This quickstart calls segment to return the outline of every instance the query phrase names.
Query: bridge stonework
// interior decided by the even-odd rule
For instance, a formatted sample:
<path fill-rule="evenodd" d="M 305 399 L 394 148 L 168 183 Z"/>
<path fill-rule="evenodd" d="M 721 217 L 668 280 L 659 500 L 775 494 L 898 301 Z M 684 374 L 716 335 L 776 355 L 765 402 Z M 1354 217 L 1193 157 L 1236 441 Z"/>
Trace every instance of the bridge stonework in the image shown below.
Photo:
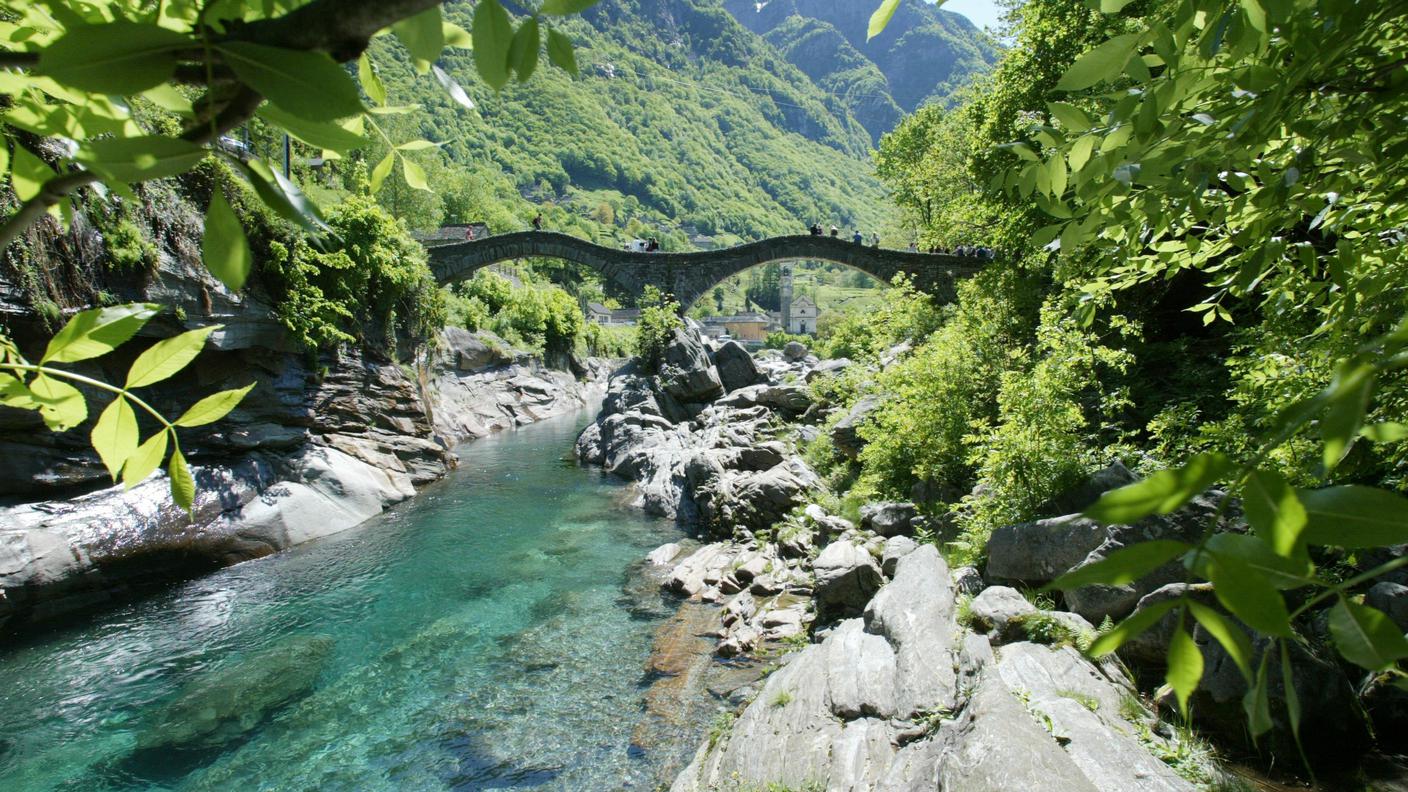
<path fill-rule="evenodd" d="M 674 297 L 686 309 L 724 279 L 761 264 L 796 260 L 822 260 L 847 265 L 889 283 L 899 272 L 908 274 L 917 288 L 948 302 L 955 297 L 955 281 L 982 269 L 978 259 L 942 254 L 927 254 L 870 247 L 830 237 L 800 236 L 775 237 L 731 248 L 687 253 L 633 252 L 604 247 L 561 233 L 529 231 L 489 237 L 481 240 L 433 246 L 428 249 L 430 266 L 441 286 L 466 279 L 485 266 L 518 258 L 541 257 L 568 260 L 593 269 L 628 294 L 639 294 L 649 284 Z"/>

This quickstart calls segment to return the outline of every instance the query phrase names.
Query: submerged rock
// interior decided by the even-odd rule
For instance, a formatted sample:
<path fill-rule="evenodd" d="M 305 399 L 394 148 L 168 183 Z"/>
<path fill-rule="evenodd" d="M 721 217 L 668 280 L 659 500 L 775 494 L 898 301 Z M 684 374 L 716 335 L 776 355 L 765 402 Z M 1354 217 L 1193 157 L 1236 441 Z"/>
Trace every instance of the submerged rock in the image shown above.
<path fill-rule="evenodd" d="M 272 712 L 311 691 L 334 645 L 333 638 L 325 636 L 298 636 L 246 658 L 233 666 L 217 670 L 186 685 L 174 699 L 152 715 L 136 743 L 140 749 L 218 747 L 253 730 Z"/>

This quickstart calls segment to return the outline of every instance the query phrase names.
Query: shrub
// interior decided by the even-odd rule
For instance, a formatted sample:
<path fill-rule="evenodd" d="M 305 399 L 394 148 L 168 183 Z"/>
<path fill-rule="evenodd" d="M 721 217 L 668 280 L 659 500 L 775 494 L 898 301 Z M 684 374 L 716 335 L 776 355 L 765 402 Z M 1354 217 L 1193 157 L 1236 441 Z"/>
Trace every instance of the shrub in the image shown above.
<path fill-rule="evenodd" d="M 299 235 L 288 241 L 269 241 L 269 254 L 261 265 L 261 276 L 275 297 L 279 318 L 302 345 L 313 350 L 359 341 L 390 351 L 398 339 L 425 340 L 446 322 L 445 302 L 427 265 L 425 253 L 399 223 L 369 197 L 353 195 L 329 213 L 328 222 L 334 233 L 326 250 L 315 250 Z"/>
<path fill-rule="evenodd" d="M 635 351 L 636 356 L 647 368 L 654 369 L 658 367 L 675 329 L 684 326 L 679 314 L 679 304 L 672 299 L 661 295 L 659 291 L 652 287 L 647 287 L 641 301 L 642 311 L 636 328 Z"/>

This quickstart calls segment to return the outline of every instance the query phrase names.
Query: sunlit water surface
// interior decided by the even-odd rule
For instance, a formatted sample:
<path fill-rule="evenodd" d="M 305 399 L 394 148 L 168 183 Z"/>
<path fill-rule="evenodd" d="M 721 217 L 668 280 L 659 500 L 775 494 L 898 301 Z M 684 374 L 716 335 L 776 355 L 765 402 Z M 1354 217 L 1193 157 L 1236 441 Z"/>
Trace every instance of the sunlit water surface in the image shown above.
<path fill-rule="evenodd" d="M 226 569 L 77 625 L 0 648 L 0 790 L 307 790 L 650 789 L 655 785 L 648 762 L 631 743 L 641 719 L 643 671 L 654 629 L 666 611 L 628 591 L 628 569 L 647 549 L 675 537 L 675 529 L 623 506 L 621 486 L 567 460 L 585 414 L 547 422 L 461 447 L 462 467 L 425 494 L 354 530 L 284 553 Z"/>

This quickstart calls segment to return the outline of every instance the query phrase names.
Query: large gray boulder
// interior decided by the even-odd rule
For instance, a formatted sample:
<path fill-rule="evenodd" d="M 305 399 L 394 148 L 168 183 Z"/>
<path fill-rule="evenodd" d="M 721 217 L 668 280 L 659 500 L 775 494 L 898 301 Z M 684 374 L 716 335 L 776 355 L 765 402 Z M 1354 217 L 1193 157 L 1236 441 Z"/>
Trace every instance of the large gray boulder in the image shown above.
<path fill-rule="evenodd" d="M 796 341 L 790 341 L 783 348 L 783 355 L 787 360 L 795 362 L 800 361 L 806 358 L 808 354 L 808 350 L 806 346 Z"/>
<path fill-rule="evenodd" d="M 458 327 L 446 327 L 441 330 L 438 355 L 446 366 L 460 372 L 473 372 L 507 364 L 513 361 L 512 353 L 503 345 L 486 342 L 485 337 Z"/>
<path fill-rule="evenodd" d="M 814 561 L 815 593 L 819 610 L 828 616 L 858 614 L 880 587 L 883 579 L 880 566 L 865 547 L 842 538 L 828 545 Z"/>
<path fill-rule="evenodd" d="M 853 365 L 852 361 L 848 358 L 824 359 L 806 373 L 804 378 L 806 382 L 810 383 L 824 376 L 837 375 Z"/>
<path fill-rule="evenodd" d="M 1077 513 L 997 528 L 989 539 L 986 576 L 992 580 L 1038 585 L 1049 582 L 1065 573 L 1100 561 L 1112 553 L 1131 544 L 1158 539 L 1194 541 L 1211 525 L 1222 531 L 1241 530 L 1241 525 L 1222 516 L 1218 509 L 1219 492 L 1209 490 L 1170 515 L 1153 515 L 1129 525 L 1102 525 Z M 1107 616 L 1118 619 L 1131 612 L 1143 596 L 1167 584 L 1185 579 L 1180 563 L 1176 559 L 1133 582 L 1117 586 L 1089 586 L 1065 592 L 1067 608 L 1097 625 Z"/>
<path fill-rule="evenodd" d="M 724 389 L 699 336 L 682 328 L 677 328 L 665 350 L 660 367 L 660 379 L 663 391 L 679 401 L 686 403 L 704 403 L 712 401 L 723 393 Z"/>
<path fill-rule="evenodd" d="M 1397 583 L 1386 581 L 1381 581 L 1372 586 L 1365 595 L 1365 604 L 1384 612 L 1398 627 L 1402 631 L 1408 632 L 1408 587 Z"/>
<path fill-rule="evenodd" d="M 148 717 L 136 743 L 142 749 L 209 748 L 221 746 L 250 732 L 277 709 L 310 692 L 335 644 L 329 636 L 295 636 L 226 668 L 199 677 L 187 685 L 171 700 Z"/>
<path fill-rule="evenodd" d="M 969 613 L 974 628 L 997 637 L 1010 636 L 1016 629 L 1023 618 L 1038 612 L 1038 609 L 1016 590 L 1005 586 L 993 586 L 984 590 L 970 602 Z"/>
<path fill-rule="evenodd" d="M 719 378 L 724 389 L 731 392 L 761 382 L 763 378 L 756 365 L 751 354 L 737 341 L 727 341 L 712 356 Z"/>
<path fill-rule="evenodd" d="M 912 503 L 887 501 L 863 505 L 860 509 L 861 526 L 882 536 L 911 535 L 913 531 L 913 524 L 918 514 L 916 506 Z"/>
<path fill-rule="evenodd" d="M 858 435 L 858 428 L 881 404 L 880 396 L 869 395 L 863 397 L 856 402 L 841 420 L 834 425 L 831 431 L 831 439 L 838 452 L 851 459 L 856 459 L 865 445 L 864 440 Z"/>
<path fill-rule="evenodd" d="M 864 612 L 867 632 L 885 635 L 895 649 L 897 673 L 895 703 L 896 714 L 903 719 L 953 707 L 956 694 L 955 675 L 950 657 L 954 652 L 954 595 L 947 566 L 934 545 L 924 544 L 897 561 L 894 579 L 871 600 Z"/>

